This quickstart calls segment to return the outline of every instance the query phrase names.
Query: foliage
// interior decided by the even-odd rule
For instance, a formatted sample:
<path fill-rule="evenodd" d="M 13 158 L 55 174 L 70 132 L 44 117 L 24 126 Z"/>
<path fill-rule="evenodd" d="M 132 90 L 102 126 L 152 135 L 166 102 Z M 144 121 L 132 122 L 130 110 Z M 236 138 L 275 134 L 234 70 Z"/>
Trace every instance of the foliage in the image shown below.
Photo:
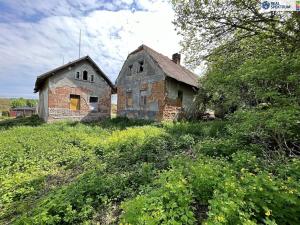
<path fill-rule="evenodd" d="M 202 88 L 209 100 L 206 100 L 206 106 L 216 111 L 217 116 L 222 117 L 226 114 L 241 108 L 251 108 L 255 107 L 260 109 L 264 109 L 272 107 L 291 106 L 299 105 L 300 92 L 299 87 L 299 71 L 300 65 L 299 63 L 300 53 L 296 52 L 292 54 L 283 54 L 277 49 L 272 49 L 272 53 L 258 55 L 262 51 L 256 51 L 257 54 L 247 54 L 247 58 L 244 57 L 248 48 L 246 48 L 237 53 L 231 53 L 225 57 L 221 56 L 215 57 L 210 65 L 206 75 L 201 80 Z M 197 101 L 203 101 L 202 97 Z"/>
<path fill-rule="evenodd" d="M 44 123 L 43 122 L 41 119 L 39 119 L 37 115 L 34 115 L 34 116 L 22 118 L 18 118 L 10 119 L 3 121 L 0 122 L 0 130 L 2 130 L 13 127 L 18 126 L 38 126 Z"/>
<path fill-rule="evenodd" d="M 1 223 L 22 224 L 192 224 L 257 224 L 299 224 L 300 159 L 272 160 L 272 163 L 261 154 L 260 143 L 252 143 L 251 135 L 253 127 L 243 123 L 248 114 L 237 115 L 230 121 L 189 122 L 154 124 L 138 121 L 131 121 L 120 118 L 92 124 L 70 123 L 39 124 L 38 119 L 33 117 L 25 123 L 17 119 L 12 126 L 3 126 L 0 132 L 0 200 L 1 210 L 0 219 Z M 294 129 L 291 120 L 288 125 L 283 121 L 287 134 Z M 272 134 L 272 130 L 268 131 L 267 127 L 277 130 L 264 118 L 266 132 Z M 298 137 L 288 136 L 291 141 Z"/>
<path fill-rule="evenodd" d="M 34 99 L 26 99 L 22 98 L 18 98 L 16 99 L 12 99 L 10 103 L 10 104 L 12 108 L 23 107 L 27 106 L 30 107 L 34 107 L 36 106 L 38 101 Z"/>
<path fill-rule="evenodd" d="M 187 62 L 191 65 L 198 66 L 205 56 L 218 55 L 226 55 L 228 49 L 235 49 L 241 41 L 254 37 L 259 37 L 268 41 L 268 46 L 276 45 L 280 46 L 284 45 L 286 50 L 293 50 L 298 44 L 300 39 L 299 32 L 299 27 L 300 19 L 298 12 L 260 12 L 261 5 L 259 1 L 253 0 L 236 0 L 218 1 L 196 0 L 192 1 L 178 0 L 173 0 L 175 14 L 175 18 L 174 22 L 179 32 L 183 37 L 182 45 L 187 57 Z"/>
<path fill-rule="evenodd" d="M 34 107 L 38 104 L 38 100 L 32 99 L 27 99 L 26 102 L 26 106 L 30 107 Z"/>
<path fill-rule="evenodd" d="M 162 174 L 155 184 L 160 187 L 153 190 L 148 194 L 138 196 L 132 200 L 125 202 L 122 206 L 124 213 L 122 216 L 122 222 L 126 224 L 194 224 L 195 220 L 192 209 L 192 195 L 186 180 L 180 173 L 172 170 Z"/>
<path fill-rule="evenodd" d="M 19 107 L 23 107 L 27 105 L 26 99 L 22 98 L 17 98 L 19 99 L 13 99 L 10 104 L 11 104 L 11 107 L 14 108 Z"/>

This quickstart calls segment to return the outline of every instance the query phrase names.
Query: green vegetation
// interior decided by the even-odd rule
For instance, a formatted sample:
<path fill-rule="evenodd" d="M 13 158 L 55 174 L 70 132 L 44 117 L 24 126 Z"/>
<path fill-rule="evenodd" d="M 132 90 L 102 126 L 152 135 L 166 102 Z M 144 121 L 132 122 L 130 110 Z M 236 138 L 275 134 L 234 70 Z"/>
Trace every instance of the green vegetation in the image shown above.
<path fill-rule="evenodd" d="M 201 79 L 200 89 L 196 97 L 192 115 L 203 115 L 207 109 L 213 109 L 218 119 L 211 121 L 201 121 L 166 123 L 155 123 L 147 121 L 136 121 L 119 118 L 90 124 L 68 123 L 44 124 L 35 117 L 0 121 L 0 223 L 21 224 L 170 224 L 207 224 L 211 225 L 226 224 L 264 224 L 268 225 L 283 224 L 300 225 L 300 120 L 300 81 L 299 14 L 291 12 L 259 14 L 257 1 L 228 1 L 226 5 L 218 2 L 173 0 L 176 16 L 176 24 L 185 41 L 182 46 L 192 67 L 205 58 L 207 63 L 207 72 Z"/>
<path fill-rule="evenodd" d="M 1 223 L 24 224 L 186 224 L 195 224 L 202 222 L 208 224 L 299 224 L 300 220 L 300 182 L 300 159 L 282 158 L 270 161 L 264 157 L 264 145 L 251 143 L 251 133 L 240 131 L 238 127 L 246 125 L 238 120 L 202 122 L 183 122 L 158 124 L 145 121 L 136 121 L 119 118 L 91 124 L 71 123 L 42 124 L 37 117 L 14 121 L 5 121 L 0 124 L 0 155 L 1 159 L 0 186 Z"/>
<path fill-rule="evenodd" d="M 0 98 L 0 111 L 8 111 L 10 107 L 10 99 L 4 98 Z"/>
<path fill-rule="evenodd" d="M 34 99 L 29 99 L 20 98 L 16 99 L 12 99 L 10 103 L 11 107 L 13 108 L 20 107 L 24 107 L 26 106 L 30 107 L 34 107 L 36 106 L 38 101 Z"/>

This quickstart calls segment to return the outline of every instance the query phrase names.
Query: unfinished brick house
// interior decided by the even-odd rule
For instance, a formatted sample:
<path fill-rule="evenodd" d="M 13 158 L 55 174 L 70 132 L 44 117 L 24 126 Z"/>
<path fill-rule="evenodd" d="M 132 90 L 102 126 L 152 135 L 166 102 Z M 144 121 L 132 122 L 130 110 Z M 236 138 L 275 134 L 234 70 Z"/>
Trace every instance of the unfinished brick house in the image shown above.
<path fill-rule="evenodd" d="M 34 92 L 39 92 L 38 116 L 47 122 L 52 122 L 58 120 L 62 120 L 67 119 L 79 121 L 88 121 L 97 120 L 110 117 L 111 103 L 111 95 L 114 91 L 114 85 L 89 56 L 85 56 L 41 75 L 37 77 L 35 85 Z"/>
<path fill-rule="evenodd" d="M 180 112 L 187 110 L 192 103 L 194 95 L 197 90 L 197 85 L 198 77 L 193 73 L 180 65 L 180 54 L 177 53 L 172 55 L 172 60 L 165 56 L 144 45 L 129 54 L 120 72 L 116 82 L 118 96 L 117 105 L 117 115 L 123 117 L 154 120 L 158 121 L 165 120 L 176 120 Z"/>

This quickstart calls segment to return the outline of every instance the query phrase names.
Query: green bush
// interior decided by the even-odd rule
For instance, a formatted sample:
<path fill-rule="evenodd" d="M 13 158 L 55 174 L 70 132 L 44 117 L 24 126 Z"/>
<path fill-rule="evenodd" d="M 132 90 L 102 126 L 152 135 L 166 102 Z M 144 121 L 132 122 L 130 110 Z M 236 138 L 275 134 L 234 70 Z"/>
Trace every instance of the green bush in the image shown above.
<path fill-rule="evenodd" d="M 121 218 L 122 224 L 194 224 L 196 220 L 194 216 L 192 207 L 191 206 L 193 202 L 192 193 L 189 188 L 187 181 L 179 171 L 171 170 L 162 174 L 155 184 L 160 188 L 154 189 L 145 195 L 140 195 L 133 199 L 123 203 L 122 208 L 124 211 Z"/>

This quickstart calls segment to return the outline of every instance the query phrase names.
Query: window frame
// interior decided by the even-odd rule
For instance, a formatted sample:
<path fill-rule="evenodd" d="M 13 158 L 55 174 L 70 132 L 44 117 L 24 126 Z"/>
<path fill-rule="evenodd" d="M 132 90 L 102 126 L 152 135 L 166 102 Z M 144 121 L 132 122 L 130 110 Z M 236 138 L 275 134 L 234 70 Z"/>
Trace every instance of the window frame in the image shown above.
<path fill-rule="evenodd" d="M 76 80 L 80 80 L 80 71 L 76 71 L 75 76 L 75 78 Z M 78 74 L 78 78 L 77 76 Z"/>
<path fill-rule="evenodd" d="M 89 99 L 89 103 L 98 103 L 99 102 L 99 98 L 96 96 L 90 96 Z M 97 99 L 97 101 L 91 101 L 92 98 Z"/>
<path fill-rule="evenodd" d="M 93 73 L 91 76 L 90 74 L 90 82 L 93 83 L 95 82 L 95 77 Z"/>
<path fill-rule="evenodd" d="M 140 103 L 139 101 L 140 106 L 146 106 L 147 104 L 147 95 L 145 94 L 145 90 L 140 90 Z"/>
<path fill-rule="evenodd" d="M 133 64 L 132 64 L 128 66 L 129 71 L 128 76 L 131 76 L 133 72 Z"/>
<path fill-rule="evenodd" d="M 133 96 L 132 91 L 126 91 L 126 108 L 132 108 L 133 106 Z M 132 104 L 129 104 L 129 97 L 130 95 L 131 103 Z"/>

